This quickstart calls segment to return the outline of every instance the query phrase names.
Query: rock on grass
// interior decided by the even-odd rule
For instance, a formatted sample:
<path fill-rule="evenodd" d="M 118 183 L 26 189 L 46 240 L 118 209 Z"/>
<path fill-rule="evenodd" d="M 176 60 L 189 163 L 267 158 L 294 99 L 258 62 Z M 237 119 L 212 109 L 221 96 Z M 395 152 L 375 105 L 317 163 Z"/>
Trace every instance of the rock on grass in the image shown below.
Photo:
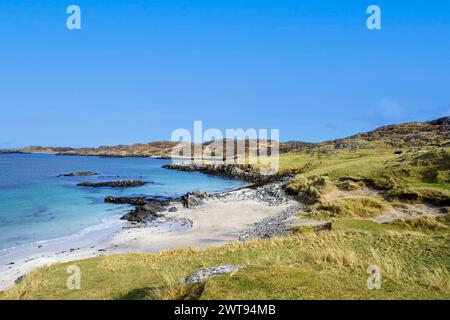
<path fill-rule="evenodd" d="M 194 284 L 200 282 L 205 281 L 210 278 L 216 276 L 226 273 L 229 273 L 237 271 L 246 268 L 246 266 L 232 265 L 221 265 L 223 266 L 218 266 L 210 268 L 203 268 L 193 274 L 187 278 L 185 279 L 185 283 L 188 284 Z"/>

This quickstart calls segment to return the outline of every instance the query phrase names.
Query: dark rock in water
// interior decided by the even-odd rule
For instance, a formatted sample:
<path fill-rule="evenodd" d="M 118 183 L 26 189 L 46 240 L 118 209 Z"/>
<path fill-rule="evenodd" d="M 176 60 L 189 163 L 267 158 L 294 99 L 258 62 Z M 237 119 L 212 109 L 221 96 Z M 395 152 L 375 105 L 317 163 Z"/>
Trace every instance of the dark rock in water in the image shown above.
<path fill-rule="evenodd" d="M 143 196 L 131 197 L 120 197 L 106 196 L 104 200 L 105 202 L 109 203 L 124 204 L 128 204 L 135 205 L 135 206 L 148 204 L 155 203 L 162 205 L 160 206 L 165 206 L 169 204 L 171 200 L 177 200 L 163 197 L 147 197 Z"/>
<path fill-rule="evenodd" d="M 104 200 L 109 203 L 126 204 L 130 204 L 135 206 L 135 208 L 124 215 L 121 219 L 133 222 L 140 222 L 142 223 L 152 219 L 158 216 L 160 212 L 164 211 L 166 206 L 170 205 L 170 200 L 165 198 L 127 197 L 117 197 L 107 196 Z"/>
<path fill-rule="evenodd" d="M 176 212 L 178 209 L 175 207 L 171 207 L 171 209 L 170 207 L 168 211 L 171 212 Z"/>
<path fill-rule="evenodd" d="M 114 188 L 119 187 L 136 187 L 145 185 L 147 182 L 142 181 L 138 180 L 122 180 L 118 181 L 100 182 L 95 183 L 91 182 L 86 182 L 78 183 L 77 186 L 94 187 L 110 187 Z"/>
<path fill-rule="evenodd" d="M 120 197 L 106 196 L 104 200 L 105 202 L 109 203 L 124 204 L 139 205 L 143 205 L 147 203 L 147 201 L 145 197 Z"/>
<path fill-rule="evenodd" d="M 244 266 L 222 265 L 224 266 L 220 266 L 209 268 L 205 268 L 201 269 L 187 278 L 185 279 L 185 283 L 188 284 L 193 284 L 199 282 L 205 281 L 210 278 L 216 276 L 226 273 L 230 273 L 247 268 Z"/>
<path fill-rule="evenodd" d="M 86 172 L 74 172 L 63 174 L 59 174 L 58 177 L 62 176 L 69 177 L 82 176 L 86 176 L 97 175 L 98 173 L 88 171 Z"/>
<path fill-rule="evenodd" d="M 194 192 L 189 192 L 182 196 L 181 199 L 183 206 L 187 208 L 192 208 L 200 205 L 204 203 L 204 199 L 205 201 L 208 197 L 208 195 L 206 192 L 196 191 Z"/>

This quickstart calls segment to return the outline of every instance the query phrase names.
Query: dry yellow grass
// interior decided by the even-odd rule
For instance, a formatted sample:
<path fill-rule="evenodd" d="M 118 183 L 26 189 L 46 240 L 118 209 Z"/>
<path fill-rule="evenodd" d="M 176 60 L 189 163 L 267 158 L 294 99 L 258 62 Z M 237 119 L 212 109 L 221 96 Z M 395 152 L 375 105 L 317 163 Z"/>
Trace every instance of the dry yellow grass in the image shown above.
<path fill-rule="evenodd" d="M 204 297 L 246 297 L 245 292 L 257 292 L 256 298 L 273 298 L 270 292 L 279 292 L 281 298 L 305 298 L 304 291 L 289 291 L 295 274 L 312 280 L 308 290 L 310 297 L 323 298 L 331 297 L 352 298 L 370 297 L 371 293 L 365 288 L 366 270 L 369 265 L 377 265 L 381 268 L 385 291 L 376 293 L 376 298 L 427 298 L 448 298 L 450 294 L 448 285 L 449 251 L 448 243 L 423 233 L 411 232 L 378 232 L 374 234 L 356 231 L 332 231 L 327 232 L 303 234 L 289 237 L 229 244 L 222 247 L 199 250 L 193 248 L 165 252 L 158 254 L 132 254 L 102 257 L 75 262 L 83 270 L 82 290 L 66 290 L 65 285 L 67 263 L 39 269 L 26 277 L 24 282 L 3 294 L 1 299 L 79 299 L 192 299 Z M 232 276 L 225 275 L 208 282 L 205 287 L 182 286 L 183 279 L 200 268 L 213 266 L 222 264 L 243 264 L 249 267 Z M 313 273 L 334 282 L 326 284 L 334 286 L 336 291 L 323 291 L 323 283 L 313 281 Z M 222 292 L 213 289 L 215 281 L 221 281 Z M 354 288 L 350 293 L 340 289 L 350 285 Z M 278 282 L 273 282 L 273 271 L 278 271 Z M 286 293 L 281 293 L 281 288 L 286 288 Z M 267 273 L 260 270 L 272 270 Z M 313 272 L 305 274 L 306 270 Z"/>
<path fill-rule="evenodd" d="M 371 196 L 352 196 L 350 197 L 342 198 L 328 201 L 324 201 L 320 203 L 311 210 L 313 210 L 309 215 L 312 217 L 320 219 L 351 217 L 362 217 L 366 218 L 381 215 L 387 212 L 389 208 L 388 204 L 380 198 Z"/>

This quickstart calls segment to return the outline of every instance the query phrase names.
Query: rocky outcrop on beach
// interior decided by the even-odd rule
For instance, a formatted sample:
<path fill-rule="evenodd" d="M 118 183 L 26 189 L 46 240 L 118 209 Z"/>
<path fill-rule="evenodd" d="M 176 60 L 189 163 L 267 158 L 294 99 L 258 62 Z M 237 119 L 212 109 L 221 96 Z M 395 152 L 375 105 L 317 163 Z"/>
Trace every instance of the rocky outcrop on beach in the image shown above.
<path fill-rule="evenodd" d="M 70 177 L 87 176 L 98 175 L 98 173 L 87 171 L 85 172 L 72 172 L 63 174 L 59 174 L 58 177 Z"/>
<path fill-rule="evenodd" d="M 259 202 L 263 202 L 271 206 L 276 206 L 286 202 L 293 198 L 285 192 L 283 187 L 285 183 L 284 179 L 279 182 L 269 183 L 253 184 L 235 191 L 230 192 L 226 192 L 210 195 L 210 199 L 224 199 L 247 200 L 254 200 Z"/>
<path fill-rule="evenodd" d="M 175 201 L 179 201 L 179 199 L 172 199 L 157 197 L 120 197 L 106 196 L 104 200 L 106 203 L 125 204 L 131 204 L 135 208 L 126 213 L 121 219 L 130 221 L 131 222 L 137 222 L 144 223 L 149 221 L 161 215 L 161 213 L 166 211 L 169 206 L 172 208 L 171 204 Z"/>
<path fill-rule="evenodd" d="M 96 188 L 97 187 L 110 187 L 115 188 L 132 187 L 136 187 L 145 185 L 148 182 L 137 180 L 121 180 L 119 181 L 95 182 L 86 182 L 78 183 L 77 186 L 92 187 Z"/>
<path fill-rule="evenodd" d="M 155 203 L 146 203 L 148 204 L 140 205 L 136 206 L 135 208 L 127 213 L 120 219 L 125 220 L 132 222 L 138 222 L 143 223 L 150 219 L 158 217 L 163 210 L 164 212 L 164 207 L 159 204 Z"/>
<path fill-rule="evenodd" d="M 277 180 L 280 176 L 269 174 L 266 172 L 249 165 L 218 163 L 209 163 L 207 164 L 191 161 L 175 163 L 164 165 L 163 168 L 190 172 L 195 171 L 217 176 L 239 179 L 256 182 L 268 182 Z"/>
<path fill-rule="evenodd" d="M 206 192 L 196 191 L 194 192 L 189 192 L 178 198 L 173 198 L 160 200 L 152 198 L 138 197 L 128 197 L 116 198 L 109 196 L 105 198 L 105 202 L 116 203 L 125 203 L 134 205 L 136 207 L 123 216 L 122 219 L 134 222 L 147 222 L 157 217 L 159 217 L 169 212 L 177 212 L 176 204 L 180 204 L 186 208 L 194 208 L 203 204 L 209 197 Z"/>
<path fill-rule="evenodd" d="M 205 202 L 204 201 L 208 199 L 208 195 L 206 192 L 196 191 L 194 192 L 189 192 L 184 195 L 181 197 L 181 201 L 184 207 L 187 208 L 193 208 L 197 206 L 201 205 Z"/>

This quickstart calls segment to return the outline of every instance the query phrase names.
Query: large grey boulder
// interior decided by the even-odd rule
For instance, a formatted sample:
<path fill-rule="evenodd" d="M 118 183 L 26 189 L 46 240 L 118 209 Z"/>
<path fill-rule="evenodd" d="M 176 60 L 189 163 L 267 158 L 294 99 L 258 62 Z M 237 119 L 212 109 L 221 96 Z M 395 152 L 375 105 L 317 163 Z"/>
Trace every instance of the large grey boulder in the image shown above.
<path fill-rule="evenodd" d="M 229 273 L 237 271 L 246 268 L 246 266 L 238 265 L 221 265 L 223 266 L 219 266 L 208 268 L 203 268 L 193 274 L 187 278 L 185 279 L 185 283 L 188 284 L 192 284 L 205 281 L 210 278 L 216 276 L 226 273 Z"/>

